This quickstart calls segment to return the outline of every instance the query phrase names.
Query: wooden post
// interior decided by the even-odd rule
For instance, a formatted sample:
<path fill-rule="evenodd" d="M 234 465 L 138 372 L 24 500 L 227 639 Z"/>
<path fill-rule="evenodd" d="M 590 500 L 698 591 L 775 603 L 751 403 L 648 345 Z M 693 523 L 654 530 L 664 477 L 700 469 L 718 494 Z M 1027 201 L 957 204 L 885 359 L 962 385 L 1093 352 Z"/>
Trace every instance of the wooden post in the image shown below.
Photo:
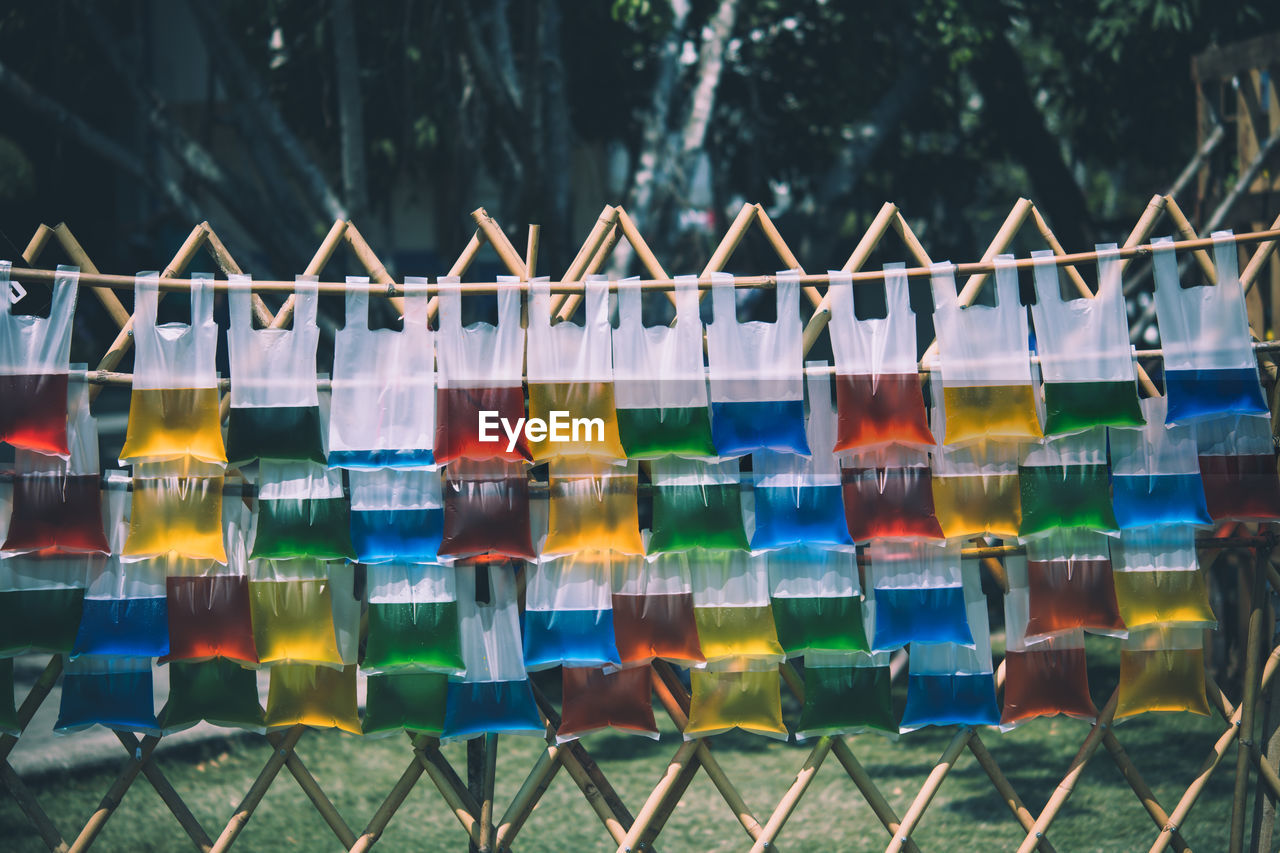
<path fill-rule="evenodd" d="M 1261 653 L 1265 583 L 1265 568 L 1269 562 L 1270 548 L 1265 546 L 1257 549 L 1250 603 L 1247 638 L 1240 726 L 1230 839 L 1230 853 L 1240 853 L 1244 845 L 1244 818 L 1248 794 L 1250 749 L 1253 745 L 1254 724 L 1259 680 L 1259 662 Z"/>

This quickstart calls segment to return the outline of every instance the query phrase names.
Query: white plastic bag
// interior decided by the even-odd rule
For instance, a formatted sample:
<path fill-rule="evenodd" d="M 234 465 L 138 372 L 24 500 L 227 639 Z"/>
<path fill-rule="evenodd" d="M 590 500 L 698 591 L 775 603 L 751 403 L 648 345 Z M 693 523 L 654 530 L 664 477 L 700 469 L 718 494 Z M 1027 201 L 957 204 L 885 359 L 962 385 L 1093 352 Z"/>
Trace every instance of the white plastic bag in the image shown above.
<path fill-rule="evenodd" d="M 862 599 L 855 553 L 803 546 L 770 552 L 766 558 L 771 588 L 771 605 L 780 643 L 790 658 L 817 651 L 866 652 L 870 647 L 864 628 Z"/>
<path fill-rule="evenodd" d="M 55 276 L 50 310 L 48 318 L 12 314 L 12 306 L 25 292 L 18 283 L 10 281 L 11 262 L 0 260 L 0 342 L 0 398 L 6 402 L 0 409 L 0 439 L 14 447 L 57 456 L 68 454 L 65 412 L 73 317 L 78 293 L 79 268 L 59 265 Z"/>
<path fill-rule="evenodd" d="M 368 566 L 367 577 L 368 624 L 362 669 L 368 673 L 438 672 L 450 675 L 461 675 L 464 668 L 461 651 L 456 574 L 453 565 L 415 564 L 396 562 Z"/>
<path fill-rule="evenodd" d="M 1112 469 L 1113 503 L 1118 524 L 1123 529 L 1159 524 L 1210 524 L 1197 456 L 1196 433 L 1193 425 L 1166 425 L 1166 397 L 1149 397 L 1140 402 L 1147 421 L 1146 426 L 1139 428 L 1110 428 L 1108 432 Z"/>
<path fill-rule="evenodd" d="M 1217 628 L 1217 621 L 1209 601 L 1207 585 L 1197 559 L 1194 528 L 1184 525 L 1162 525 L 1122 531 L 1119 541 L 1113 545 L 1113 577 L 1120 614 L 1130 632 L 1155 625 L 1175 624 L 1208 629 Z"/>
<path fill-rule="evenodd" d="M 609 552 L 585 551 L 573 555 L 554 558 L 544 558 L 529 567 L 525 602 L 524 645 L 525 669 L 535 671 L 561 665 L 575 667 L 621 665 L 614 637 L 614 624 L 612 608 L 612 565 Z"/>
<path fill-rule="evenodd" d="M 890 651 L 908 644 L 941 643 L 972 644 L 973 636 L 966 620 L 959 541 L 943 542 L 872 540 L 869 550 L 868 582 L 874 591 L 876 616 L 872 648 L 877 651 Z"/>
<path fill-rule="evenodd" d="M 713 441 L 720 457 L 735 457 L 758 450 L 809 455 L 804 429 L 802 326 L 799 311 L 799 273 L 793 270 L 778 273 L 776 289 L 777 320 L 772 323 L 759 321 L 739 322 L 737 318 L 737 292 L 731 274 L 712 273 L 713 323 L 707 328 L 707 340 Z"/>
<path fill-rule="evenodd" d="M 745 552 L 723 551 L 712 552 L 697 550 L 688 553 L 695 617 L 701 649 L 708 663 L 733 658 L 780 662 L 786 657 L 778 638 L 771 607 L 768 565 L 764 556 L 753 556 Z"/>
<path fill-rule="evenodd" d="M 347 281 L 345 326 L 336 334 L 329 434 L 329 465 L 341 468 L 417 467 L 433 465 L 436 412 L 434 334 L 428 327 L 426 278 L 405 278 L 403 330 L 369 329 L 369 278 L 348 276 Z"/>
<path fill-rule="evenodd" d="M 437 558 L 443 527 L 443 501 L 440 471 L 431 469 L 380 469 L 349 472 L 351 507 L 351 537 L 357 560 L 365 564 L 388 562 L 434 562 Z"/>

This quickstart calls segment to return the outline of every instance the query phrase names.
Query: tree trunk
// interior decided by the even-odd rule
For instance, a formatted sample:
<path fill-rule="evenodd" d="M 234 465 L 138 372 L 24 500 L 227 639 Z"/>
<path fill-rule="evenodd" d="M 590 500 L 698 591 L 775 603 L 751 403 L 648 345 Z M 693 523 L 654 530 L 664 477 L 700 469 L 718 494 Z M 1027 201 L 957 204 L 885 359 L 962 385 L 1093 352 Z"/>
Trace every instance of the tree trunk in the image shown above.
<path fill-rule="evenodd" d="M 343 184 L 351 219 L 362 218 L 369 211 L 366 170 L 364 120 L 359 79 L 359 69 L 354 17 L 350 0 L 333 0 L 330 25 L 335 56 L 336 87 L 341 144 L 341 157 Z"/>

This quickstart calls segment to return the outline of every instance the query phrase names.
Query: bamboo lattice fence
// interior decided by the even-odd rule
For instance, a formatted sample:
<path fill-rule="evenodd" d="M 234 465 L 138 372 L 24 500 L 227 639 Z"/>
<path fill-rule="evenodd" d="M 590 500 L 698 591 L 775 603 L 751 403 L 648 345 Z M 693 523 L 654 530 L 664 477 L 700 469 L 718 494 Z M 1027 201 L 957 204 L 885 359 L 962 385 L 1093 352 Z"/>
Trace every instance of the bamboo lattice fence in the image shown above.
<path fill-rule="evenodd" d="M 295 779 L 343 848 L 358 852 L 373 847 L 413 788 L 426 776 L 459 822 L 459 841 L 484 851 L 509 850 L 554 776 L 564 768 L 620 853 L 651 848 L 699 769 L 706 773 L 743 831 L 743 847 L 755 853 L 771 848 L 829 756 L 846 773 L 884 831 L 886 852 L 919 850 L 911 835 L 963 752 L 970 751 L 1025 835 L 1017 853 L 1052 853 L 1051 829 L 1100 745 L 1115 764 L 1152 821 L 1152 851 L 1189 849 L 1180 832 L 1210 776 L 1236 747 L 1235 785 L 1230 827 L 1230 850 L 1245 849 L 1245 806 L 1255 783 L 1267 798 L 1280 798 L 1279 755 L 1266 753 L 1254 739 L 1260 700 L 1280 669 L 1280 651 L 1263 632 L 1268 620 L 1268 587 L 1280 594 L 1280 576 L 1271 563 L 1274 534 L 1228 523 L 1199 544 L 1210 555 L 1245 550 L 1252 558 L 1240 594 L 1247 617 L 1242 699 L 1234 705 L 1207 672 L 1209 702 L 1224 721 L 1221 735 L 1199 765 L 1185 763 L 1187 787 L 1176 803 L 1160 803 L 1110 726 L 1118 698 L 1113 692 L 1046 803 L 1036 811 L 1021 798 L 975 728 L 959 726 L 902 815 L 896 811 L 858 758 L 855 738 L 818 737 L 781 799 L 765 813 L 752 810 L 704 740 L 682 741 L 644 801 L 627 805 L 580 741 L 556 745 L 557 709 L 534 687 L 547 727 L 547 744 L 531 768 L 504 768 L 504 773 L 524 772 L 524 782 L 506 808 L 496 812 L 497 735 L 471 742 L 480 772 L 476 791 L 465 783 L 431 737 L 408 735 L 405 769 L 364 828 L 352 828 L 295 751 L 308 729 L 300 726 L 263 735 L 270 752 L 256 779 L 221 827 L 202 827 L 153 756 L 161 737 L 114 733 L 128 757 L 98 807 L 74 836 L 66 836 L 7 761 L 19 738 L 0 736 L 0 779 L 50 850 L 88 850 L 139 776 L 146 779 L 198 850 L 230 849 L 283 769 Z M 44 249 L 55 243 L 82 272 L 81 279 L 120 330 L 88 378 L 94 397 L 108 384 L 128 384 L 132 377 L 116 371 L 132 344 L 132 315 L 113 291 L 133 287 L 133 276 L 103 276 L 66 225 L 38 227 L 12 274 L 26 281 L 52 280 L 53 271 L 36 268 Z M 672 280 L 623 208 L 606 206 L 561 279 L 552 283 L 555 316 L 564 321 L 574 315 L 584 277 L 602 270 L 620 239 L 628 240 L 649 278 L 642 287 L 670 290 Z M 803 337 L 806 354 L 820 338 L 830 316 L 822 275 L 808 275 L 762 207 L 749 203 L 743 207 L 701 271 L 702 278 L 723 269 L 750 229 L 758 228 L 785 268 L 801 270 L 804 297 L 811 306 Z M 1074 265 L 1093 261 L 1095 253 L 1067 254 L 1033 203 L 1019 199 L 978 263 L 957 265 L 957 272 L 968 277 L 959 298 L 972 304 L 993 268 L 992 262 L 1030 222 L 1081 296 L 1092 292 Z M 1122 264 L 1150 252 L 1146 241 L 1166 216 L 1205 275 L 1214 281 L 1209 239 L 1200 239 L 1171 196 L 1154 196 L 1121 248 Z M 895 232 L 915 267 L 908 274 L 925 275 L 932 260 L 897 207 L 885 203 L 842 267 L 858 281 L 881 279 L 881 272 L 860 272 L 884 237 Z M 487 242 L 513 276 L 528 280 L 537 266 L 538 230 L 531 225 L 526 253 L 521 255 L 498 224 L 481 209 L 471 214 L 478 228 L 447 274 L 463 277 Z M 303 272 L 318 276 L 344 244 L 372 279 L 372 289 L 398 302 L 398 285 L 353 223 L 335 221 Z M 208 223 L 197 224 L 160 276 L 160 290 L 184 288 L 184 272 L 203 248 L 225 275 L 243 271 Z M 690 695 L 669 664 L 657 661 L 650 670 L 653 693 L 678 730 L 687 723 Z M 1279 217 L 1268 231 L 1238 236 L 1241 249 L 1253 252 L 1240 277 L 1246 293 L 1257 300 L 1255 285 L 1280 240 Z M 288 325 L 295 304 L 291 294 L 274 313 L 258 293 L 293 291 L 294 282 L 254 282 L 254 319 L 264 327 Z M 25 729 L 60 677 L 63 658 L 55 655 L 19 707 L 19 723 Z M 1275 412 L 1277 366 L 1265 342 L 1257 348 Z M 964 552 L 999 567 L 998 558 L 1019 548 L 974 546 Z M 802 699 L 804 683 L 789 662 L 779 672 L 790 691 Z M 737 276 L 738 287 L 770 287 L 774 276 Z M 1139 352 L 1138 379 L 1148 395 L 1156 392 Z M 493 289 L 497 283 L 472 283 L 471 290 Z M 1254 327 L 1255 336 L 1265 340 L 1268 331 Z M 321 284 L 321 292 L 347 286 Z"/>

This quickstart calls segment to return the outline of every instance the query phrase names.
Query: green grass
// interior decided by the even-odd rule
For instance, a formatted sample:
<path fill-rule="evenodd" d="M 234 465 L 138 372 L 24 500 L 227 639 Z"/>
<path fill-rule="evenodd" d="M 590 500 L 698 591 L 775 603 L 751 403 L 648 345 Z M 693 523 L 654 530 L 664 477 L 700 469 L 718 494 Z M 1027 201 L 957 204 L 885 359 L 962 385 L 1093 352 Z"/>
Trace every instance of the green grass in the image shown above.
<path fill-rule="evenodd" d="M 358 834 L 411 760 L 407 738 L 363 739 L 329 732 L 305 735 L 297 752 Z M 1157 831 L 1104 749 L 1099 749 L 1049 835 L 1059 851 L 1145 851 Z M 970 753 L 965 751 L 939 791 L 914 836 L 923 851 L 1013 850 L 1023 833 Z M 208 831 L 215 836 L 270 755 L 263 739 L 252 737 L 207 743 L 178 754 L 161 755 L 158 763 Z M 830 756 L 781 835 L 778 846 L 785 851 L 881 851 L 889 839 L 836 760 Z M 1120 725 L 1116 734 L 1164 806 L 1171 810 L 1223 728 L 1220 718 L 1152 714 Z M 982 731 L 983 740 L 1033 813 L 1046 802 L 1089 729 L 1085 723 L 1058 718 L 1036 721 L 1009 733 Z M 730 733 L 712 740 L 716 756 L 762 823 L 805 761 L 808 747 Z M 234 848 L 254 851 L 342 849 L 286 769 L 272 786 Z M 849 739 L 854 752 L 901 816 L 954 732 L 928 729 L 891 742 L 871 734 Z M 516 848 L 534 851 L 613 850 L 604 829 L 569 777 L 561 771 L 517 839 Z M 748 839 L 706 776 L 700 773 L 672 816 L 656 847 L 666 851 L 745 851 Z M 638 810 L 679 743 L 669 723 L 660 742 L 607 733 L 589 737 L 584 743 L 634 814 Z M 93 849 L 136 852 L 191 849 L 180 828 L 144 779 L 137 780 Z M 425 775 L 392 821 L 376 850 L 464 850 L 466 838 Z M 78 776 L 29 779 L 29 786 L 64 833 L 72 836 L 94 810 L 118 768 L 110 767 Z M 1233 746 L 1192 813 L 1183 835 L 1194 850 L 1225 850 L 1227 845 L 1235 751 Z M 505 737 L 500 740 L 496 814 L 500 816 L 544 745 L 535 738 Z M 8 852 L 45 849 L 11 798 L 0 799 L 0 848 Z M 1091 681 L 1099 705 L 1117 680 L 1116 642 L 1090 639 Z M 465 777 L 465 746 L 446 745 L 446 756 Z M 783 707 L 794 724 L 798 707 Z"/>

